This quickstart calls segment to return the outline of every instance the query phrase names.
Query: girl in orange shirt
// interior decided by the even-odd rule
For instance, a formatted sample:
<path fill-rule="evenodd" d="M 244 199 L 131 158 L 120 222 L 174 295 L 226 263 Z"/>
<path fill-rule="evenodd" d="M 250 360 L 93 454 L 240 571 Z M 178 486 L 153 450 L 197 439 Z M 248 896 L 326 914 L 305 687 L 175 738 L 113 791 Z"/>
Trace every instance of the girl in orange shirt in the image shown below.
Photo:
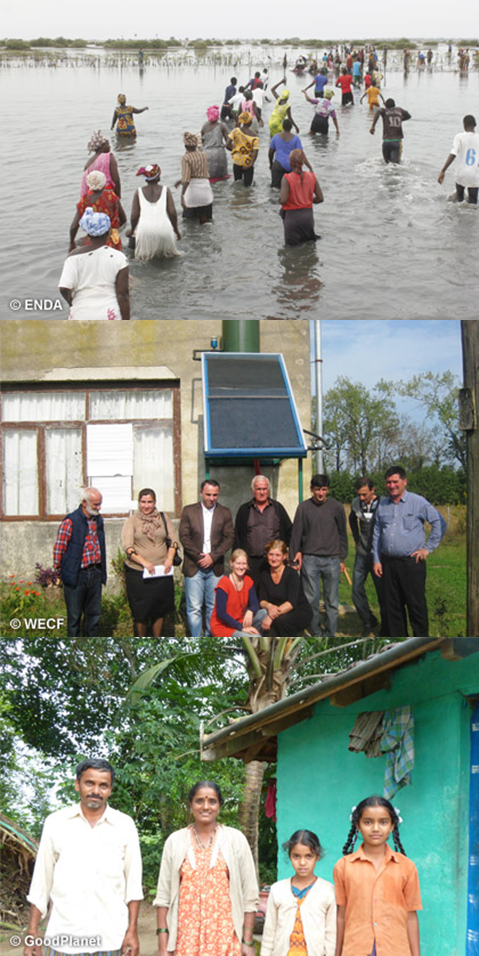
<path fill-rule="evenodd" d="M 343 857 L 334 866 L 334 878 L 338 910 L 336 956 L 410 956 L 420 956 L 419 928 L 417 911 L 422 908 L 417 870 L 413 862 L 407 858 L 399 836 L 399 811 L 387 800 L 380 796 L 371 796 L 360 802 L 352 811 L 350 832 L 343 848 Z M 364 841 L 356 852 L 353 848 L 359 833 Z M 392 833 L 394 844 L 394 852 L 387 842 Z"/>

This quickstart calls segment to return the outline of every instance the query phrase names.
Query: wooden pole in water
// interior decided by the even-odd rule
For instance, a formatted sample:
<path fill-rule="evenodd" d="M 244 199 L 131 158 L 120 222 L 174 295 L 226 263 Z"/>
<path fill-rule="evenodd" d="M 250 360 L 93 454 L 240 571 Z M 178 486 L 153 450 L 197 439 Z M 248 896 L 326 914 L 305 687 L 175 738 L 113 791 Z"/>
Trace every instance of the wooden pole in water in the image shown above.
<path fill-rule="evenodd" d="M 466 432 L 467 446 L 467 625 L 466 636 L 479 638 L 479 425 L 478 421 L 479 409 L 479 321 L 475 320 L 461 321 L 461 335 L 462 339 L 464 387 L 460 391 L 460 428 Z"/>

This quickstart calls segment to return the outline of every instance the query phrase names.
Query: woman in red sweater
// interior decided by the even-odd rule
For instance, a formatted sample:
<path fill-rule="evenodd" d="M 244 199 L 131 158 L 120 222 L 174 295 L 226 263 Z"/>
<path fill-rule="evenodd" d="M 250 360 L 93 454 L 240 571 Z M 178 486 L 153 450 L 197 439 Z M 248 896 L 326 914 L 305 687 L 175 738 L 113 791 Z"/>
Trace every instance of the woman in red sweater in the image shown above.
<path fill-rule="evenodd" d="M 296 149 L 291 152 L 289 159 L 292 172 L 283 176 L 279 200 L 282 206 L 281 215 L 283 219 L 285 243 L 294 246 L 306 241 L 315 240 L 321 237 L 315 234 L 314 227 L 313 205 L 324 201 L 323 193 L 314 173 L 309 170 L 302 170 L 306 159 L 303 150 Z"/>
<path fill-rule="evenodd" d="M 248 563 L 246 552 L 241 549 L 237 549 L 231 554 L 230 565 L 230 574 L 221 578 L 216 589 L 216 597 L 215 604 L 210 621 L 210 631 L 213 636 L 220 637 L 239 636 L 244 633 L 251 635 L 260 635 L 259 627 L 267 612 L 260 608 L 252 579 L 247 575 Z"/>

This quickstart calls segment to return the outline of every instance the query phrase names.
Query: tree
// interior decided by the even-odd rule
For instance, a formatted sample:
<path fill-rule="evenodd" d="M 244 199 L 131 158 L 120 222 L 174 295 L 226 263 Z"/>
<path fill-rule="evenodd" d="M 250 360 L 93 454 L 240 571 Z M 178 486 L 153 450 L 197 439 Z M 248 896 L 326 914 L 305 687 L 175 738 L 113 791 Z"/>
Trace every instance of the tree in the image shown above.
<path fill-rule="evenodd" d="M 378 388 L 387 396 L 397 395 L 413 399 L 425 410 L 425 419 L 430 427 L 432 421 L 438 426 L 442 442 L 442 454 L 446 461 L 457 461 L 464 470 L 466 470 L 466 448 L 465 435 L 459 430 L 458 409 L 458 392 L 460 384 L 456 376 L 449 370 L 442 373 L 425 372 L 415 376 L 410 381 L 388 382 L 380 382 Z"/>
<path fill-rule="evenodd" d="M 382 392 L 375 396 L 376 388 L 371 392 L 360 382 L 353 383 L 346 377 L 340 376 L 333 387 L 325 394 L 323 410 L 323 430 L 326 438 L 332 447 L 326 454 L 326 460 L 338 470 L 346 466 L 350 471 L 364 474 L 376 468 L 381 468 L 390 442 L 396 434 L 399 420 L 392 397 Z"/>
<path fill-rule="evenodd" d="M 163 842 L 172 831 L 188 822 L 187 794 L 193 783 L 211 775 L 222 787 L 225 798 L 223 817 L 227 823 L 241 824 L 256 851 L 258 835 L 258 810 L 262 793 L 265 767 L 252 750 L 246 768 L 238 761 L 225 759 L 215 764 L 213 773 L 200 757 L 200 736 L 225 724 L 286 697 L 289 688 L 295 690 L 316 678 L 319 640 L 248 637 L 243 644 L 231 639 L 204 639 L 122 640 L 111 638 L 65 641 L 47 637 L 4 638 L 0 646 L 0 691 L 3 704 L 4 749 L 0 751 L 0 769 L 15 770 L 17 791 L 28 791 L 28 807 L 17 819 L 38 832 L 50 801 L 74 801 L 72 770 L 79 760 L 92 755 L 109 757 L 117 772 L 113 804 L 131 815 L 139 825 L 147 886 L 155 885 Z M 19 806 L 14 787 L 5 785 L 3 792 L 6 813 Z M 326 664 L 325 671 L 349 663 L 356 649 L 338 652 L 337 662 Z M 13 760 L 15 750 L 20 753 L 23 741 L 28 744 L 28 760 Z M 266 863 L 274 867 L 274 848 Z"/>

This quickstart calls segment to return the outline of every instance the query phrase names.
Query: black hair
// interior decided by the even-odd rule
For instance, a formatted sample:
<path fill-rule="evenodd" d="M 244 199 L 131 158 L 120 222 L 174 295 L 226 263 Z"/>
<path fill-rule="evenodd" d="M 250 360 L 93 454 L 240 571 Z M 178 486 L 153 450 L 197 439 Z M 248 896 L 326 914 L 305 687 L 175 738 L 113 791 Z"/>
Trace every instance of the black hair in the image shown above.
<path fill-rule="evenodd" d="M 307 829 L 298 830 L 293 833 L 289 840 L 282 844 L 283 851 L 290 857 L 293 848 L 296 844 L 300 844 L 306 846 L 311 849 L 313 853 L 317 856 L 318 860 L 322 858 L 324 854 L 324 852 L 318 837 L 314 832 Z"/>
<path fill-rule="evenodd" d="M 324 474 L 317 474 L 312 477 L 310 485 L 311 488 L 318 487 L 330 487 L 330 479 L 328 475 Z"/>
<path fill-rule="evenodd" d="M 213 479 L 206 479 L 201 483 L 200 490 L 201 492 L 207 484 L 211 485 L 214 487 L 220 488 L 219 482 Z"/>
<path fill-rule="evenodd" d="M 115 773 L 113 767 L 106 759 L 98 758 L 88 758 L 78 764 L 75 771 L 76 779 L 80 781 L 82 774 L 88 770 L 91 769 L 108 772 L 110 773 L 111 781 L 111 785 L 113 785 L 115 777 Z"/>
<path fill-rule="evenodd" d="M 353 852 L 358 833 L 358 826 L 364 810 L 368 807 L 381 807 L 388 811 L 392 822 L 394 826 L 392 833 L 395 850 L 406 856 L 406 854 L 399 836 L 399 817 L 397 812 L 391 803 L 385 798 L 378 795 L 373 795 L 361 801 L 353 810 L 351 818 L 351 826 L 347 840 L 343 847 L 343 855 L 347 855 Z"/>
<path fill-rule="evenodd" d="M 463 119 L 463 125 L 466 127 L 476 127 L 476 122 L 475 117 L 471 114 L 467 114 Z"/>
<path fill-rule="evenodd" d="M 235 77 L 231 77 L 230 82 L 232 85 L 236 85 L 237 81 L 237 78 Z"/>
<path fill-rule="evenodd" d="M 407 474 L 405 470 L 402 466 L 392 466 L 385 472 L 385 479 L 389 478 L 396 474 L 403 480 L 407 478 Z"/>
<path fill-rule="evenodd" d="M 290 119 L 286 118 L 283 121 L 283 130 L 287 131 L 291 131 L 292 127 L 292 122 Z"/>
<path fill-rule="evenodd" d="M 386 108 L 391 109 L 395 107 L 395 100 L 391 98 L 388 98 L 385 104 Z"/>
<path fill-rule="evenodd" d="M 371 490 L 375 487 L 373 481 L 368 476 L 364 476 L 357 479 L 355 483 L 355 490 L 359 491 L 363 487 L 368 487 L 369 490 Z"/>
<path fill-rule="evenodd" d="M 138 495 L 138 502 L 143 497 L 147 496 L 151 496 L 156 504 L 156 494 L 154 490 L 150 488 L 145 488 L 141 490 L 140 491 Z"/>
<path fill-rule="evenodd" d="M 188 801 L 190 805 L 192 801 L 199 789 L 204 788 L 208 788 L 214 790 L 217 796 L 220 806 L 223 806 L 224 800 L 219 786 L 215 782 L 207 780 L 203 780 L 194 784 L 190 790 L 188 794 Z"/>

